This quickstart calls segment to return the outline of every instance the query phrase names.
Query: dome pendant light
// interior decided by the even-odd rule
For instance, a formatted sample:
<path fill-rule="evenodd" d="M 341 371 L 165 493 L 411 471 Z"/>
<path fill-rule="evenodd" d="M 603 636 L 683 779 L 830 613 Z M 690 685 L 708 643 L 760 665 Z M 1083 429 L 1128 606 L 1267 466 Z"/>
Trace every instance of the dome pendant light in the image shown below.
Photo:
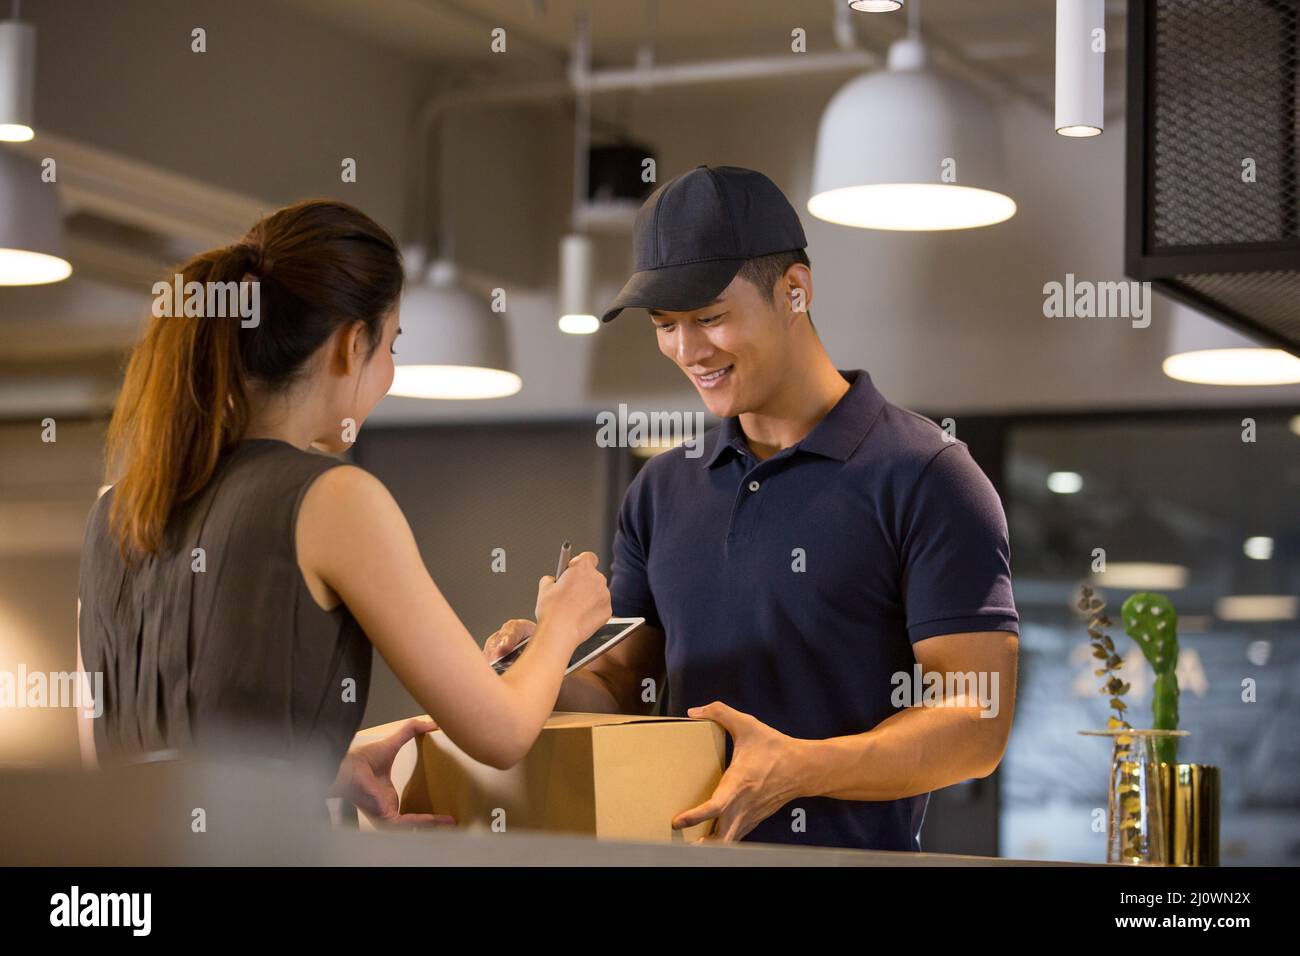
<path fill-rule="evenodd" d="M 1229 386 L 1262 386 L 1300 383 L 1300 358 L 1281 349 L 1263 346 L 1181 303 L 1175 303 L 1171 309 L 1168 354 L 1162 364 L 1162 371 L 1170 378 L 1188 383 Z"/>
<path fill-rule="evenodd" d="M 809 212 L 818 219 L 859 228 L 911 231 L 953 230 L 991 225 L 1013 217 L 1017 203 L 1005 192 L 1000 129 L 996 111 L 981 95 L 932 68 L 929 52 L 914 25 L 909 37 L 896 41 L 889 50 L 887 69 L 854 78 L 834 95 L 822 115 L 817 137 Z M 908 8 L 916 23 L 917 4 Z"/>
<path fill-rule="evenodd" d="M 400 306 L 401 336 L 396 345 L 396 365 L 389 395 L 420 399 L 471 400 L 501 398 L 518 393 L 523 385 L 511 362 L 509 335 L 505 315 L 489 305 L 488 297 L 464 289 L 454 258 L 454 207 L 450 185 L 444 181 L 440 192 L 440 227 L 435 240 L 426 238 L 430 218 L 424 206 L 429 184 L 445 178 L 451 166 L 448 155 L 451 140 L 444 135 L 440 141 L 438 176 L 430 175 L 427 148 L 430 129 L 423 125 L 419 130 L 420 150 L 416 166 L 417 208 L 426 243 L 416 242 L 403 251 L 408 279 Z"/>
<path fill-rule="evenodd" d="M 519 392 L 523 380 L 511 370 L 507 334 L 502 315 L 493 312 L 484 301 L 460 287 L 457 267 L 447 259 L 434 261 L 422 276 L 416 271 L 401 304 L 402 333 L 397 346 L 399 358 L 389 395 L 428 399 L 483 399 L 503 397 Z M 410 256 L 418 265 L 419 253 Z"/>
<path fill-rule="evenodd" d="M 40 165 L 0 149 L 0 286 L 38 285 L 61 281 L 71 275 L 72 267 L 63 254 L 63 217 L 55 183 L 42 182 Z"/>
<path fill-rule="evenodd" d="M 36 41 L 35 26 L 15 20 L 0 22 L 0 141 L 23 142 L 33 139 Z"/>
<path fill-rule="evenodd" d="M 1104 130 L 1104 79 L 1105 39 L 1104 0 L 1057 0 L 1056 21 L 1055 127 L 1058 134 L 1070 137 L 1088 137 L 1098 135 Z"/>

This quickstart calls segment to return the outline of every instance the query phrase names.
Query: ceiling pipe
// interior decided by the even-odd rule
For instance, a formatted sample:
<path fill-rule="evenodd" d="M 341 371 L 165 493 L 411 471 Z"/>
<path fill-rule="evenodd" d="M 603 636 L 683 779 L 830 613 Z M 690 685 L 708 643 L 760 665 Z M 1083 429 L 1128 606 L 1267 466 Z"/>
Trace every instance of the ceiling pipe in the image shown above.
<path fill-rule="evenodd" d="M 882 61 L 878 55 L 864 50 L 728 59 L 652 66 L 648 69 L 634 68 L 606 69 L 570 74 L 574 90 L 595 93 L 611 92 L 641 87 L 667 87 L 804 75 L 845 71 L 859 71 L 880 66 Z"/>
<path fill-rule="evenodd" d="M 630 68 L 591 70 L 589 64 L 572 64 L 568 79 L 480 89 L 464 89 L 438 94 L 425 102 L 416 117 L 417 161 L 415 215 L 419 217 L 414 230 L 418 240 L 429 250 L 437 247 L 428 234 L 429 176 L 427 172 L 431 138 L 451 112 L 464 107 L 494 105 L 508 106 L 541 103 L 572 97 L 635 89 L 641 90 L 722 82 L 732 82 L 775 77 L 858 71 L 880 67 L 883 59 L 874 52 L 859 49 L 835 52 L 744 58 L 653 66 L 652 54 L 643 53 L 637 66 Z M 445 208 L 441 220 L 446 222 Z"/>

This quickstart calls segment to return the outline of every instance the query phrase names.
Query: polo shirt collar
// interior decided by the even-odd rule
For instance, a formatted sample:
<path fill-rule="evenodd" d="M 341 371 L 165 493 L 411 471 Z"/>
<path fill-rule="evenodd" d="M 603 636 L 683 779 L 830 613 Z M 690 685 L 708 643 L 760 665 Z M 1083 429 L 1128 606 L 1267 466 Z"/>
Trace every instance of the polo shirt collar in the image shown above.
<path fill-rule="evenodd" d="M 885 402 L 883 395 L 875 388 L 868 373 L 863 370 L 841 370 L 840 374 L 850 383 L 850 388 L 810 433 L 796 445 L 795 449 L 841 461 L 847 460 L 858 447 L 874 422 Z M 748 446 L 738 416 L 724 420 L 710 435 L 712 445 L 702 459 L 704 467 L 713 467 L 729 449 L 740 455 L 748 454 Z"/>
<path fill-rule="evenodd" d="M 705 468 L 712 467 L 729 450 L 741 455 L 748 454 L 748 447 L 737 416 L 726 419 L 705 438 L 713 443 L 701 460 Z"/>

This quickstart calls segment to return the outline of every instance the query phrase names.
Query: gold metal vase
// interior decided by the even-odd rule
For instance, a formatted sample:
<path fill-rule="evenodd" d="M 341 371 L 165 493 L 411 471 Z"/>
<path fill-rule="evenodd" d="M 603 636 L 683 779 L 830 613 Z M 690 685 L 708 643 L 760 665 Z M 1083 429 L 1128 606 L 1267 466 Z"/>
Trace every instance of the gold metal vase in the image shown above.
<path fill-rule="evenodd" d="M 1164 798 L 1165 850 L 1167 864 L 1177 866 L 1220 866 L 1219 848 L 1220 820 L 1220 772 L 1216 766 L 1192 763 L 1160 763 L 1160 771 Z"/>

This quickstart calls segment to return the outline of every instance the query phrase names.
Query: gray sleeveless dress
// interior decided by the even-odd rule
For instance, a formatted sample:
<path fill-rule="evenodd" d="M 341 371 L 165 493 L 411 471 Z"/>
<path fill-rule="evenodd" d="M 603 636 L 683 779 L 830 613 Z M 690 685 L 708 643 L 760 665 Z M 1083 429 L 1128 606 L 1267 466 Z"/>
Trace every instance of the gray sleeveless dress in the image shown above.
<path fill-rule="evenodd" d="M 81 558 L 79 632 L 85 669 L 103 674 L 104 713 L 95 722 L 95 746 L 101 766 L 126 763 L 156 755 L 189 756 L 223 752 L 286 762 L 331 779 L 361 722 L 368 694 L 372 657 L 370 643 L 345 605 L 327 613 L 315 603 L 296 565 L 295 522 L 305 491 L 320 474 L 344 462 L 268 438 L 241 442 L 224 457 L 204 492 L 173 514 L 160 553 L 126 566 L 107 524 L 112 489 L 98 499 L 89 520 Z"/>

